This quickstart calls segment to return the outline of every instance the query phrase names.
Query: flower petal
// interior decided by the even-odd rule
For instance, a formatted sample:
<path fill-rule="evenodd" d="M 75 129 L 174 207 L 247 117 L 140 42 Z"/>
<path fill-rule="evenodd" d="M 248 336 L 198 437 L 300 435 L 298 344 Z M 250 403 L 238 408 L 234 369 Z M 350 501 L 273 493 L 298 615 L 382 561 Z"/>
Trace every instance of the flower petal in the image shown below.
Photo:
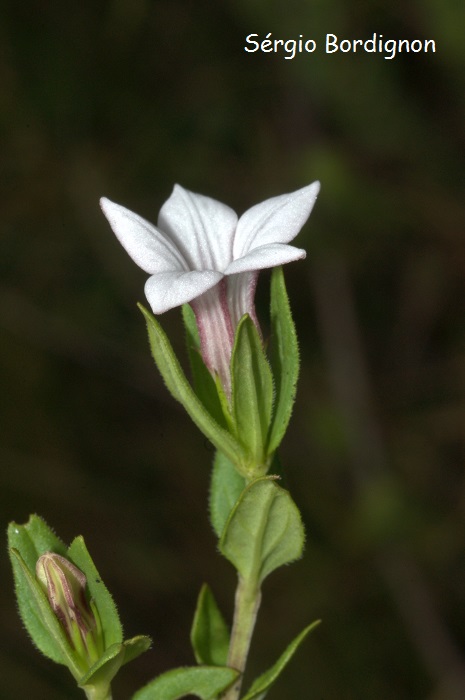
<path fill-rule="evenodd" d="M 189 302 L 215 286 L 223 277 L 222 273 L 211 271 L 197 272 L 199 271 L 183 272 L 175 271 L 177 272 L 169 272 L 159 273 L 150 277 L 145 284 L 145 294 L 155 315 Z"/>
<path fill-rule="evenodd" d="M 296 236 L 309 217 L 319 191 L 320 185 L 318 181 L 293 193 L 278 196 L 256 205 L 244 213 L 238 222 L 233 249 L 233 259 L 236 260 L 247 254 L 248 252 L 266 244 L 275 243 L 288 243 Z"/>
<path fill-rule="evenodd" d="M 103 197 L 100 201 L 101 208 L 117 238 L 137 265 L 146 272 L 151 274 L 176 270 L 183 271 L 188 269 L 187 263 L 180 252 L 165 234 L 140 216 L 122 206 Z"/>
<path fill-rule="evenodd" d="M 158 222 L 158 227 L 167 232 L 175 246 L 179 249 L 191 269 L 223 271 L 232 259 L 232 249 L 234 233 L 237 223 L 237 216 L 231 208 L 211 198 L 191 192 L 175 184 L 172 195 L 165 203 L 160 211 Z"/>
<path fill-rule="evenodd" d="M 234 261 L 226 268 L 225 273 L 227 275 L 274 267 L 306 257 L 306 251 L 292 246 L 280 243 L 272 243 L 255 248 L 245 255 Z"/>

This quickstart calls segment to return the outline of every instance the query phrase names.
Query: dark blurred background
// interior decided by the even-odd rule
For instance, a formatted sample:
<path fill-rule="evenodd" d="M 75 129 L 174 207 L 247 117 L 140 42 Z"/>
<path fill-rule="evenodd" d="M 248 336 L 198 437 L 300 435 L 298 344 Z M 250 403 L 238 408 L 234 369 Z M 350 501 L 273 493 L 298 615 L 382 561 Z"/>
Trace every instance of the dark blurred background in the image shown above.
<path fill-rule="evenodd" d="M 265 584 L 263 607 L 252 652 L 251 673 L 265 670 L 302 626 L 317 618 L 324 619 L 269 697 L 329 700 L 457 700 L 465 698 L 465 366 L 463 308 L 465 285 L 464 206 L 465 5 L 455 0 L 421 0 L 387 4 L 378 0 L 273 1 L 87 0 L 6 2 L 2 5 L 0 28 L 1 131 L 0 348 L 1 395 L 0 500 L 2 527 L 38 511 L 67 542 L 81 532 L 120 608 L 127 636 L 146 632 L 154 637 L 153 650 L 121 672 L 114 689 L 116 700 L 125 700 L 141 685 L 170 667 L 194 662 L 187 637 L 199 588 L 207 580 L 229 618 L 235 582 L 233 570 L 217 553 L 205 510 L 212 450 L 165 389 L 150 358 L 143 319 L 137 309 L 146 275 L 124 254 L 99 210 L 98 199 L 103 194 L 155 221 L 175 182 L 228 203 L 240 213 L 261 200 L 321 180 L 323 191 L 297 243 L 308 250 L 307 260 L 287 266 L 286 275 L 301 344 L 302 366 L 296 412 L 281 451 L 290 489 L 302 509 L 308 533 L 305 559 L 273 575 Z M 6 554 L 0 555 L 1 594 L 0 698 L 81 698 L 67 671 L 42 658 L 32 647 L 17 616 Z M 409 53 L 387 61 L 382 54 L 324 54 L 326 32 L 347 38 L 433 38 L 437 53 Z M 315 39 L 319 50 L 285 61 L 283 54 L 244 53 L 246 35 Z M 183 339 L 179 309 L 164 315 L 162 323 L 180 352 Z M 257 302 L 266 334 L 269 273 L 262 273 Z"/>

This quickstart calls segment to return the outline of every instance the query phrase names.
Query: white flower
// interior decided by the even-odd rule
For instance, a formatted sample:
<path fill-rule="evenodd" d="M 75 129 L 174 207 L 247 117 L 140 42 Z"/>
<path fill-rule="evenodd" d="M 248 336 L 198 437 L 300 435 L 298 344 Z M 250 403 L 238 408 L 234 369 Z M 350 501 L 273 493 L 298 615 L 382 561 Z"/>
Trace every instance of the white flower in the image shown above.
<path fill-rule="evenodd" d="M 159 314 L 189 301 L 194 310 L 200 334 L 202 356 L 210 371 L 218 373 L 226 392 L 230 394 L 230 376 L 229 365 L 236 327 L 243 314 L 249 313 L 257 325 L 254 307 L 254 295 L 259 270 L 276 266 L 306 257 L 305 251 L 287 244 L 297 235 L 309 216 L 319 191 L 319 183 L 316 182 L 293 193 L 274 197 L 251 208 L 239 218 L 231 208 L 211 198 L 190 192 L 177 184 L 160 211 L 156 227 L 133 212 L 105 198 L 100 201 L 102 209 L 118 239 L 138 266 L 150 275 L 145 286 L 145 293 L 154 313 Z"/>

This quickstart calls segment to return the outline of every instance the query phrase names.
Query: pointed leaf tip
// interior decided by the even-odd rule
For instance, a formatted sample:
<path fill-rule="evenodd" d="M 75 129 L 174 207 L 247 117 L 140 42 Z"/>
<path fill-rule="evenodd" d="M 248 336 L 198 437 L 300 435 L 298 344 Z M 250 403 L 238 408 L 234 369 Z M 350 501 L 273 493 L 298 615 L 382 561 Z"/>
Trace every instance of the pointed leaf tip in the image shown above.
<path fill-rule="evenodd" d="M 309 634 L 319 625 L 321 621 L 317 620 L 305 628 L 289 645 L 273 666 L 255 680 L 247 693 L 242 700 L 262 700 L 266 695 L 268 691 L 280 675 L 287 665 L 297 650 Z"/>
<path fill-rule="evenodd" d="M 191 632 L 191 641 L 197 662 L 201 664 L 217 666 L 226 666 L 230 637 L 228 627 L 208 585 L 204 584 L 200 592 Z"/>

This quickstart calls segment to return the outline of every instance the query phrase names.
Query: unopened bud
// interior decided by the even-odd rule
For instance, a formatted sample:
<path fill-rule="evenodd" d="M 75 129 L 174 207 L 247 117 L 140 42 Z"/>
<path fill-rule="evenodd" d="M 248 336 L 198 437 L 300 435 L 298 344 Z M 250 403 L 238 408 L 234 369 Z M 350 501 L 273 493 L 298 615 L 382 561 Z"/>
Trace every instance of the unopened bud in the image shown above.
<path fill-rule="evenodd" d="M 36 571 L 37 578 L 46 593 L 51 607 L 62 626 L 73 648 L 84 663 L 87 669 L 99 659 L 104 650 L 102 631 L 98 612 L 94 604 L 88 600 L 86 593 L 87 580 L 84 573 L 64 557 L 52 552 L 46 552 L 37 560 Z"/>

